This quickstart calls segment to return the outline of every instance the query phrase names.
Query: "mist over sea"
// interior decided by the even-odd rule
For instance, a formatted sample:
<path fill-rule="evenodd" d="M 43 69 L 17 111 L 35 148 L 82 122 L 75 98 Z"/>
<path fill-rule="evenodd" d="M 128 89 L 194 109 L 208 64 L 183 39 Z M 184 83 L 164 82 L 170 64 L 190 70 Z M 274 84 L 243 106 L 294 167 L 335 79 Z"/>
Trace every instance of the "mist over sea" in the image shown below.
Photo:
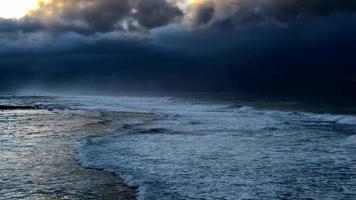
<path fill-rule="evenodd" d="M 275 100 L 271 98 L 237 97 L 229 98 L 222 96 L 187 95 L 178 97 L 156 96 L 25 96 L 2 95 L 0 99 L 0 103 L 3 107 L 0 113 L 0 147 L 2 154 L 0 158 L 0 199 L 68 198 L 73 199 L 80 199 L 84 196 L 88 199 L 97 199 L 108 193 L 105 188 L 110 192 L 110 199 L 119 199 L 113 191 L 116 185 L 123 183 L 122 190 L 137 188 L 137 198 L 141 200 L 170 199 L 227 199 L 231 200 L 242 199 L 353 199 L 356 195 L 356 117 L 355 107 L 345 103 L 339 106 L 330 106 L 319 103 L 306 104 L 296 100 Z M 94 174 L 96 178 L 90 181 L 83 181 Z M 102 191 L 94 190 L 100 186 Z"/>

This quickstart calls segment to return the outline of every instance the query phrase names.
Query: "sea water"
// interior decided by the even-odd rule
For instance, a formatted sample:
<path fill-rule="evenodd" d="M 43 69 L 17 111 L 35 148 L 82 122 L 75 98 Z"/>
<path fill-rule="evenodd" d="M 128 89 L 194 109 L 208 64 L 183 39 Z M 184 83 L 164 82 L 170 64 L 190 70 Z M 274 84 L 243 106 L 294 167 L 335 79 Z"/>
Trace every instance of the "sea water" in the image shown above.
<path fill-rule="evenodd" d="M 160 116 L 160 119 L 147 123 L 128 126 L 127 130 L 110 136 L 100 137 L 93 136 L 82 139 L 77 146 L 78 152 L 77 159 L 85 167 L 103 170 L 114 173 L 122 177 L 128 185 L 138 187 L 138 199 L 154 200 L 159 199 L 281 199 L 354 199 L 356 195 L 356 116 L 343 114 L 330 114 L 282 110 L 240 105 L 236 106 L 226 103 L 207 102 L 192 98 L 188 99 L 161 97 L 92 97 L 84 109 L 94 109 L 153 113 Z"/>
<path fill-rule="evenodd" d="M 1 152 L 0 161 L 0 199 L 30 199 L 37 195 L 38 191 L 46 191 L 50 194 L 62 194 L 74 174 L 48 168 L 57 163 L 67 163 L 54 159 L 54 163 L 46 163 L 46 160 L 37 159 L 31 152 L 40 148 L 39 152 L 56 152 L 63 156 L 66 152 L 56 148 L 69 147 L 73 144 L 59 138 L 62 123 L 52 116 L 72 115 L 70 110 L 97 112 L 103 114 L 114 111 L 148 113 L 152 113 L 158 116 L 157 120 L 146 122 L 138 121 L 121 121 L 124 125 L 125 129 L 112 135 L 98 136 L 93 135 L 85 138 L 75 138 L 76 157 L 78 164 L 87 168 L 107 171 L 122 177 L 127 185 L 138 187 L 138 199 L 144 200 L 185 199 L 327 199 L 355 199 L 356 193 L 356 116 L 349 112 L 334 114 L 326 112 L 309 112 L 294 108 L 286 109 L 285 103 L 278 103 L 271 106 L 256 106 L 257 100 L 212 101 L 198 98 L 144 97 L 127 97 L 70 96 L 62 97 L 10 96 L 1 96 L 0 103 L 5 105 L 32 106 L 46 110 L 8 111 L 0 113 L 0 146 Z M 64 175 L 60 178 L 42 176 L 40 173 Z M 43 177 L 48 178 L 46 185 L 36 185 L 36 181 L 43 184 Z M 70 191 L 79 198 L 83 191 Z"/>

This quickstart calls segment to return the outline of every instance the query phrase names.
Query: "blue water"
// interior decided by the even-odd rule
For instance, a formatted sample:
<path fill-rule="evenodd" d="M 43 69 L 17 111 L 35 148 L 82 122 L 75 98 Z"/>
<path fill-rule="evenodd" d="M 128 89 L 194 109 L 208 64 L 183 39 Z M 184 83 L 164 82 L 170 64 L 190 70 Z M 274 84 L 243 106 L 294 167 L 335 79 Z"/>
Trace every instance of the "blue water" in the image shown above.
<path fill-rule="evenodd" d="M 138 187 L 139 194 L 138 199 L 152 200 L 157 199 L 316 199 L 355 199 L 356 193 L 356 117 L 351 115 L 320 114 L 305 112 L 280 111 L 276 109 L 258 109 L 251 106 L 233 106 L 228 103 L 219 103 L 188 99 L 136 97 L 91 97 L 89 101 L 76 107 L 83 109 L 90 109 L 153 113 L 159 115 L 161 119 L 146 123 L 130 124 L 126 131 L 109 136 L 101 137 L 94 136 L 82 139 L 77 146 L 78 153 L 77 158 L 83 166 L 113 172 L 122 177 L 127 184 Z"/>

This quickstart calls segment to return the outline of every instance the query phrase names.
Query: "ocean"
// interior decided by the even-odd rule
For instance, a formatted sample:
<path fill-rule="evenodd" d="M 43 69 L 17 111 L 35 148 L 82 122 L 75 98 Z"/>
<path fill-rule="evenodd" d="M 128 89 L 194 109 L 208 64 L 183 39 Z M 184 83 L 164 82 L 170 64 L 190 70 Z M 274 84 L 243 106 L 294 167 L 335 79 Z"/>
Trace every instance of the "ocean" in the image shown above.
<path fill-rule="evenodd" d="M 347 105 L 336 108 L 320 104 L 306 105 L 297 101 L 273 101 L 269 99 L 236 97 L 223 99 L 197 96 L 174 97 L 158 96 L 25 96 L 9 96 L 1 96 L 0 105 L 20 106 L 15 110 L 7 109 L 0 112 L 0 147 L 2 154 L 0 158 L 0 199 L 32 199 L 48 192 L 53 197 L 67 197 L 71 199 L 81 199 L 85 194 L 88 199 L 99 197 L 82 191 L 85 185 L 69 192 L 66 188 L 66 179 L 76 173 L 63 176 L 61 180 L 41 180 L 38 170 L 59 165 L 66 162 L 51 158 L 52 165 L 46 164 L 46 156 L 42 156 L 31 165 L 27 166 L 29 157 L 35 157 L 29 149 L 41 148 L 35 152 L 59 151 L 70 149 L 70 156 L 62 156 L 63 160 L 70 160 L 71 165 L 90 170 L 112 174 L 121 178 L 123 183 L 131 188 L 136 188 L 138 200 L 173 199 L 225 199 L 229 200 L 248 199 L 354 199 L 356 195 L 356 117 L 353 106 Z M 98 121 L 104 126 L 120 126 L 105 134 L 87 128 L 74 135 L 69 131 L 64 136 L 60 131 L 52 133 L 56 130 L 63 130 L 63 126 L 68 126 L 67 130 L 74 130 L 72 124 L 87 121 L 88 117 L 78 119 L 63 125 L 60 121 L 51 119 L 53 112 L 62 116 L 72 116 L 79 111 L 82 116 L 95 115 L 95 119 L 106 118 Z M 118 113 L 144 114 L 155 116 L 148 120 L 137 117 L 107 119 L 108 114 L 113 112 Z M 21 109 L 21 106 L 31 106 L 35 109 Z M 115 180 L 111 177 L 103 182 Z M 40 185 L 48 182 L 53 185 Z M 96 122 L 92 116 L 89 121 Z M 57 170 L 59 176 L 64 172 Z M 22 187 L 27 184 L 31 189 Z M 69 154 L 65 150 L 62 155 Z M 38 188 L 43 192 L 39 195 Z"/>

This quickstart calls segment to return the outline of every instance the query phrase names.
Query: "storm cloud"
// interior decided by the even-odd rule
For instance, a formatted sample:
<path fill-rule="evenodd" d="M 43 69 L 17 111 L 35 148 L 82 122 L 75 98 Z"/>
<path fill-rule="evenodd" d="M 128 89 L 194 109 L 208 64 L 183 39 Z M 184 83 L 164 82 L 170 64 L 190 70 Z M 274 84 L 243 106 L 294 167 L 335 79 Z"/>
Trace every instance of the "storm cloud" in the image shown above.
<path fill-rule="evenodd" d="M 47 30 L 62 31 L 87 32 L 91 33 L 96 32 L 106 32 L 116 30 L 121 30 L 125 31 L 132 30 L 144 30 L 166 25 L 173 22 L 183 15 L 177 6 L 164 0 L 148 0 L 144 1 L 124 0 L 53 0 L 52 2 L 41 4 L 39 8 L 28 15 L 26 19 L 34 20 L 42 23 Z"/>
<path fill-rule="evenodd" d="M 194 26 L 200 26 L 206 24 L 220 24 L 229 22 L 234 28 L 242 26 L 249 23 L 274 24 L 287 24 L 302 18 L 327 16 L 335 14 L 353 13 L 356 9 L 356 0 L 339 1 L 333 0 L 228 0 L 224 1 L 216 0 L 197 0 L 193 1 L 175 0 L 167 1 L 169 0 L 52 0 L 48 2 L 42 2 L 37 9 L 33 10 L 24 18 L 17 20 L 12 20 L 0 19 L 0 32 L 18 31 L 25 32 L 47 31 L 56 33 L 67 32 L 75 32 L 83 34 L 91 34 L 99 32 L 122 31 L 127 31 L 146 32 L 152 29 L 173 24 L 190 24 Z"/>
<path fill-rule="evenodd" d="M 213 11 L 215 11 L 214 18 L 212 20 L 215 24 L 230 23 L 232 28 L 236 28 L 253 23 L 257 23 L 263 25 L 267 24 L 272 25 L 287 25 L 303 18 L 315 18 L 328 16 L 338 14 L 353 13 L 356 9 L 356 1 L 354 0 L 345 1 L 329 0 L 231 0 L 227 1 L 211 0 L 208 1 L 199 1 L 199 3 L 190 11 L 201 17 L 199 18 L 206 22 L 210 22 L 210 18 Z"/>
<path fill-rule="evenodd" d="M 44 4 L 21 19 L 0 19 L 0 89 L 15 89 L 34 85 L 52 88 L 94 88 L 98 91 L 115 90 L 221 91 L 243 91 L 308 93 L 355 93 L 356 83 L 356 63 L 353 56 L 356 51 L 356 0 L 340 1 L 328 0 L 190 0 L 54 0 Z"/>
<path fill-rule="evenodd" d="M 191 24 L 194 26 L 200 26 L 208 23 L 213 19 L 215 12 L 215 6 L 213 2 L 212 1 L 208 1 L 199 4 L 190 6 L 189 10 L 194 12 L 192 14 Z"/>

